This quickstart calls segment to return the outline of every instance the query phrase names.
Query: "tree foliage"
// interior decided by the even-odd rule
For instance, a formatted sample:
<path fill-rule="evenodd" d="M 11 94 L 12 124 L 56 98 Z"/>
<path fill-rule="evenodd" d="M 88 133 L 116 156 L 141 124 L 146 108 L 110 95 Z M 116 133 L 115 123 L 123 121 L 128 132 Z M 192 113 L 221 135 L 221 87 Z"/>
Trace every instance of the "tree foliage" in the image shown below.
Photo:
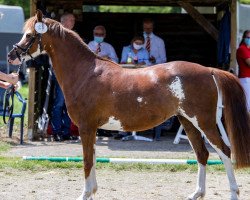
<path fill-rule="evenodd" d="M 170 7 L 164 6 L 166 7 L 154 6 L 99 6 L 99 11 L 102 12 L 111 12 L 134 13 L 173 13 L 180 12 L 181 9 L 178 7 Z"/>
<path fill-rule="evenodd" d="M 95 6 L 95 11 L 104 12 L 116 12 L 139 13 L 176 13 L 180 12 L 180 7 L 169 7 L 149 6 L 145 7 L 141 6 Z M 28 0 L 0 0 L 0 4 L 5 5 L 10 5 L 21 6 L 24 10 L 25 18 L 28 18 L 30 15 L 30 1 Z M 250 0 L 239 0 L 240 3 L 249 4 L 250 4 Z"/>
<path fill-rule="evenodd" d="M 245 4 L 250 4 L 250 0 L 241 0 L 238 2 Z"/>
<path fill-rule="evenodd" d="M 30 15 L 30 1 L 28 0 L 0 0 L 0 4 L 5 5 L 19 6 L 23 8 L 24 10 L 25 18 L 28 18 Z"/>

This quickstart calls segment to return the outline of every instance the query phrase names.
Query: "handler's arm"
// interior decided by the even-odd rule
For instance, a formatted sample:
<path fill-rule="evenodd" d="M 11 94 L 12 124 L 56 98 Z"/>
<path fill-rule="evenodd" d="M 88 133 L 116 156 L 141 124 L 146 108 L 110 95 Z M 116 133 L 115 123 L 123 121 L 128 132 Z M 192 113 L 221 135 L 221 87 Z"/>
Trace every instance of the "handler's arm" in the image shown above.
<path fill-rule="evenodd" d="M 11 83 L 0 81 L 0 87 L 6 89 L 12 85 Z"/>
<path fill-rule="evenodd" d="M 1 80 L 5 81 L 14 85 L 18 82 L 18 74 L 16 73 L 6 74 L 2 72 L 0 72 L 0 80 Z"/>

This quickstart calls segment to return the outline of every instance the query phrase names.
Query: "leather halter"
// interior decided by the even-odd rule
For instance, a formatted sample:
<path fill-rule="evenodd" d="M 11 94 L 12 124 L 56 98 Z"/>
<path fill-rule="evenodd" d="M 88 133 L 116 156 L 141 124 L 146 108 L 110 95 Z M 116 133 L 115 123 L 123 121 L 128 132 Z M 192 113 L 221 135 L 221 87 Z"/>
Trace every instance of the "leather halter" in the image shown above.
<path fill-rule="evenodd" d="M 34 43 L 37 38 L 38 38 L 38 45 L 40 49 L 40 52 L 44 51 L 43 50 L 41 42 L 41 34 L 39 33 L 34 34 L 36 35 L 31 36 L 31 38 L 28 43 L 26 47 L 21 47 L 21 46 L 17 44 L 13 45 L 14 50 L 16 54 L 16 55 L 20 62 L 24 62 L 21 59 L 21 54 L 25 55 L 29 54 L 28 55 L 33 59 L 32 55 L 29 52 L 30 49 Z M 18 49 L 21 50 L 21 53 L 18 52 Z"/>
<path fill-rule="evenodd" d="M 8 123 L 12 116 L 14 107 L 14 101 L 15 87 L 16 86 L 12 85 L 10 87 L 6 89 L 4 96 L 3 115 L 3 121 L 6 125 Z M 41 38 L 41 34 L 38 33 L 31 37 L 31 38 L 26 47 L 21 47 L 21 46 L 17 44 L 13 45 L 13 47 L 17 57 L 21 63 L 18 67 L 17 74 L 19 74 L 21 67 L 24 61 L 24 59 L 21 59 L 21 54 L 25 55 L 29 54 L 28 55 L 33 59 L 32 55 L 29 52 L 30 49 L 34 43 L 37 37 L 38 39 L 38 43 L 40 50 L 41 53 L 42 51 Z M 18 49 L 22 50 L 21 51 L 21 53 L 18 52 Z M 6 117 L 8 117 L 8 120 L 6 120 Z"/>

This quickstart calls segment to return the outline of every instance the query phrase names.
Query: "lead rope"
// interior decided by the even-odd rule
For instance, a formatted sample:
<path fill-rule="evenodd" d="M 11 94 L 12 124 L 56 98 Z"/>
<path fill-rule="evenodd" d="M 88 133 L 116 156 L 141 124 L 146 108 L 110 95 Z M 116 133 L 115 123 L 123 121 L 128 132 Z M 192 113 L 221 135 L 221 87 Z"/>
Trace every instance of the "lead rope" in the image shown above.
<path fill-rule="evenodd" d="M 3 112 L 3 120 L 4 124 L 8 124 L 12 116 L 14 107 L 14 101 L 15 87 L 16 86 L 12 85 L 11 86 L 7 88 L 4 94 Z M 17 74 L 19 75 L 23 61 L 22 61 L 20 65 L 18 67 Z M 6 117 L 8 117 L 8 120 L 6 120 Z"/>

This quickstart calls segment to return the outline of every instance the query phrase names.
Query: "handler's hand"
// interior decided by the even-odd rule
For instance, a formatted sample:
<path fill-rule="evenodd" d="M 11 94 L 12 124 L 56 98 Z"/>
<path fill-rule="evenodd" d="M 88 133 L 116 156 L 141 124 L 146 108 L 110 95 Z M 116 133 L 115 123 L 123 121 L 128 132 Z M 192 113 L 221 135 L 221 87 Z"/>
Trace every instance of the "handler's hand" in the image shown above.
<path fill-rule="evenodd" d="M 9 83 L 13 84 L 14 85 L 18 82 L 19 78 L 18 74 L 16 73 L 12 73 L 8 75 L 9 77 Z"/>

